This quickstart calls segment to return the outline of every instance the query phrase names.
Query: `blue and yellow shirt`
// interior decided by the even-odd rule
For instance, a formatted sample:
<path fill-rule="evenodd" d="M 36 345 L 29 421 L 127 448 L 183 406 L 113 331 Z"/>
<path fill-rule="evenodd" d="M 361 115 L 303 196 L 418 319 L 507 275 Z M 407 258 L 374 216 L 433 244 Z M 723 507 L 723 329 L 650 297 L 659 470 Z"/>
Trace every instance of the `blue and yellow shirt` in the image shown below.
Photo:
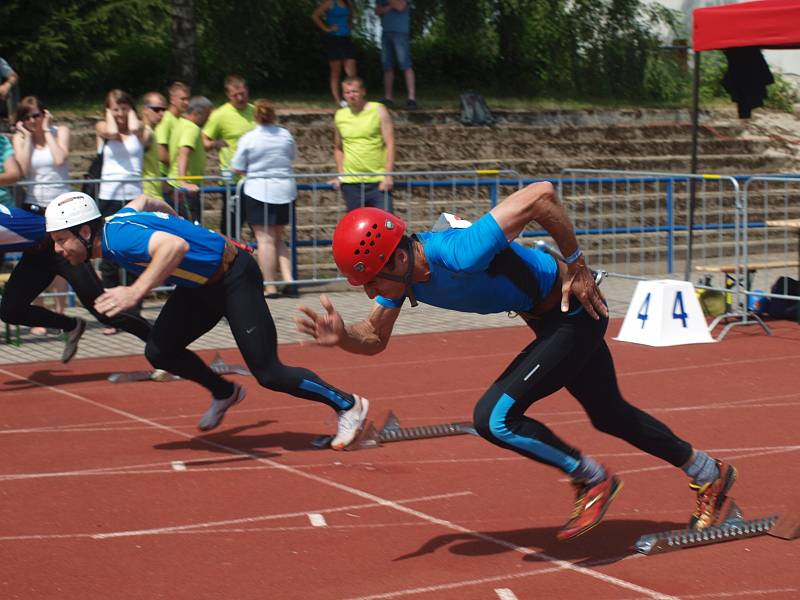
<path fill-rule="evenodd" d="M 181 287 L 196 287 L 204 285 L 217 270 L 222 260 L 226 239 L 218 233 L 201 227 L 183 219 L 159 212 L 139 212 L 131 208 L 124 208 L 108 218 L 103 230 L 102 248 L 103 256 L 111 259 L 125 268 L 137 274 L 143 272 L 150 262 L 151 258 L 148 249 L 150 237 L 159 230 L 180 237 L 189 243 L 189 250 L 179 265 L 165 282 Z"/>

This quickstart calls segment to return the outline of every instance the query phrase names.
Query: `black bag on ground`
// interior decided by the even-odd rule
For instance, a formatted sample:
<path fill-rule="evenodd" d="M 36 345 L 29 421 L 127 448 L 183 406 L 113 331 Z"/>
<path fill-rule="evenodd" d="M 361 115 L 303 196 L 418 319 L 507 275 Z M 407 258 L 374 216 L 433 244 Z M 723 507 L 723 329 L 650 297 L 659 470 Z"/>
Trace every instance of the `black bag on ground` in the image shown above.
<path fill-rule="evenodd" d="M 84 179 L 91 180 L 98 180 L 101 178 L 102 172 L 105 143 L 103 143 L 101 150 L 97 153 L 90 164 L 89 168 L 84 177 Z M 95 181 L 90 181 L 82 184 L 81 191 L 96 200 L 98 200 L 97 195 L 99 191 L 99 182 Z"/>
<path fill-rule="evenodd" d="M 462 124 L 469 125 L 489 125 L 494 123 L 495 119 L 485 101 L 481 95 L 474 91 L 468 91 L 460 95 L 460 101 L 461 113 L 460 120 Z"/>
<path fill-rule="evenodd" d="M 783 319 L 797 320 L 800 302 L 791 300 L 776 298 L 771 298 L 769 304 L 768 313 L 772 318 Z M 789 277 L 782 276 L 776 280 L 771 289 L 771 293 L 794 296 L 800 296 L 800 282 Z"/>

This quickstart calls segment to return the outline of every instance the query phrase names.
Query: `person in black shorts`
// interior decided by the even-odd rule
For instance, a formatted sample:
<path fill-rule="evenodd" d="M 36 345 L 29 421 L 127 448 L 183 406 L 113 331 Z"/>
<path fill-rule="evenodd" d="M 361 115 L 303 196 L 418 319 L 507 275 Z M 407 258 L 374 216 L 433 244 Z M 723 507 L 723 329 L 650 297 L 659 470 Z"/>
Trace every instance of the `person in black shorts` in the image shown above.
<path fill-rule="evenodd" d="M 353 8 L 350 0 L 322 0 L 311 16 L 316 25 L 326 33 L 326 52 L 330 68 L 330 90 L 337 105 L 342 108 L 346 106 L 346 102 L 342 99 L 340 86 L 341 72 L 343 68 L 347 77 L 355 77 L 357 73 L 355 48 L 353 44 L 351 34 L 353 26 Z"/>

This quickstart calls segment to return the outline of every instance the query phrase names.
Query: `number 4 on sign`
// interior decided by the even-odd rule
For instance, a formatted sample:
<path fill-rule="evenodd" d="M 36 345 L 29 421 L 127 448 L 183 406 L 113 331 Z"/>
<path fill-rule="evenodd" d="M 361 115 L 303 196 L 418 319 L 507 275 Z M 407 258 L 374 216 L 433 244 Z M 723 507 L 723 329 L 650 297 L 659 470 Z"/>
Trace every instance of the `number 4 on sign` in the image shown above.
<path fill-rule="evenodd" d="M 688 315 L 685 310 L 683 300 L 682 291 L 677 291 L 676 293 L 675 300 L 673 306 L 673 314 L 672 312 L 673 319 L 678 319 L 682 321 L 683 328 L 687 328 L 687 321 Z M 679 308 L 680 312 L 677 312 Z"/>
<path fill-rule="evenodd" d="M 639 319 L 642 321 L 641 328 L 644 329 L 648 316 L 649 306 L 650 302 L 651 294 L 652 293 L 648 292 L 638 312 L 637 317 Z"/>

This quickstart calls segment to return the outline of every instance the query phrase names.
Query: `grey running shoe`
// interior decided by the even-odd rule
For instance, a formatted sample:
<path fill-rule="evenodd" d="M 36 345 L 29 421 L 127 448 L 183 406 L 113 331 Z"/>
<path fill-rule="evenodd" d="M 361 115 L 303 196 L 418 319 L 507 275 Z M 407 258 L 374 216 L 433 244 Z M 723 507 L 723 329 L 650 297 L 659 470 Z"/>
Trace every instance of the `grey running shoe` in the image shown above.
<path fill-rule="evenodd" d="M 213 399 L 209 408 L 203 416 L 197 428 L 203 431 L 208 431 L 217 427 L 222 421 L 226 412 L 229 408 L 242 401 L 246 395 L 246 389 L 239 384 L 234 383 L 234 391 L 230 397 L 223 399 Z"/>
<path fill-rule="evenodd" d="M 61 361 L 64 363 L 68 363 L 75 355 L 77 353 L 79 341 L 84 333 L 88 322 L 78 316 L 76 319 L 77 324 L 73 330 L 65 333 L 65 345 L 62 354 Z"/>
<path fill-rule="evenodd" d="M 350 444 L 356 437 L 361 430 L 365 422 L 369 407 L 368 400 L 353 393 L 354 403 L 350 409 L 338 412 L 338 419 L 337 432 L 330 445 L 335 450 L 342 450 Z"/>

